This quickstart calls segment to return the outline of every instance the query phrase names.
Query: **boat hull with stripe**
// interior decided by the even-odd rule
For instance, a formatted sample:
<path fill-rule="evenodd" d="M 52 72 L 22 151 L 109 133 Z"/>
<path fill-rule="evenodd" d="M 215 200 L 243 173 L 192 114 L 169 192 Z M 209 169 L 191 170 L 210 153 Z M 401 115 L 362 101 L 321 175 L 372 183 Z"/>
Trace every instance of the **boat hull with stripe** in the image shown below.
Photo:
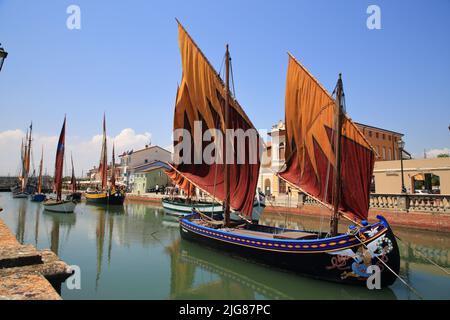
<path fill-rule="evenodd" d="M 223 208 L 222 204 L 218 203 L 199 201 L 192 201 L 188 203 L 185 198 L 177 198 L 173 199 L 167 198 L 162 198 L 162 204 L 163 208 L 167 210 L 169 214 L 174 215 L 183 216 L 191 214 L 194 208 L 207 215 L 223 215 Z M 258 221 L 265 207 L 265 202 L 255 200 L 253 205 L 252 218 L 253 221 Z M 232 220 L 238 221 L 243 219 L 236 213 L 231 211 L 230 216 Z"/>
<path fill-rule="evenodd" d="M 45 210 L 47 211 L 61 213 L 73 213 L 75 209 L 76 205 L 76 203 L 72 201 L 63 200 L 65 201 L 46 200 L 43 204 Z"/>
<path fill-rule="evenodd" d="M 106 192 L 101 192 L 97 193 L 86 193 L 85 196 L 87 205 L 88 204 L 94 204 L 113 205 L 123 205 L 125 198 L 125 194 L 120 192 L 118 192 L 110 194 Z"/>
<path fill-rule="evenodd" d="M 319 237 L 319 233 L 284 229 L 259 225 L 247 225 L 246 229 L 222 228 L 209 227 L 200 223 L 200 216 L 195 213 L 180 220 L 180 234 L 183 239 L 200 243 L 225 252 L 268 265 L 292 271 L 299 274 L 319 279 L 335 282 L 366 286 L 368 279 L 372 274 L 368 268 L 375 265 L 380 271 L 380 283 L 382 287 L 392 285 L 396 279 L 400 266 L 400 259 L 398 245 L 389 225 L 383 217 L 379 217 L 379 222 L 363 227 L 355 234 L 342 234 L 338 236 L 329 238 Z M 306 236 L 301 239 L 292 239 L 284 236 L 290 233 L 302 233 Z"/>
<path fill-rule="evenodd" d="M 31 195 L 30 200 L 33 202 L 42 202 L 46 200 L 46 195 L 44 194 L 38 194 L 40 193 Z"/>

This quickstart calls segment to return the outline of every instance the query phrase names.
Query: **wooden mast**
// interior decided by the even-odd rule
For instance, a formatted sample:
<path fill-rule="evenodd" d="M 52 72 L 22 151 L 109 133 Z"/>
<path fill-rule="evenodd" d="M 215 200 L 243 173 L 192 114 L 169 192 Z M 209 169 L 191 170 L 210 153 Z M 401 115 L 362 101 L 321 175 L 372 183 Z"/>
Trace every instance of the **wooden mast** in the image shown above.
<path fill-rule="evenodd" d="M 336 163 L 334 175 L 333 199 L 334 203 L 333 210 L 333 215 L 330 224 L 330 233 L 332 236 L 336 236 L 338 232 L 339 208 L 340 203 L 341 199 L 341 141 L 342 133 L 343 113 L 342 106 L 343 86 L 341 74 L 339 74 L 339 78 L 337 83 L 336 92 L 336 142 L 335 147 Z"/>
<path fill-rule="evenodd" d="M 230 56 L 229 53 L 228 44 L 226 45 L 225 64 L 225 83 L 226 87 L 225 100 L 225 118 L 224 139 L 223 153 L 224 169 L 224 188 L 225 198 L 223 203 L 224 209 L 224 222 L 225 226 L 229 226 L 230 222 L 230 192 L 229 187 L 230 183 L 229 170 L 227 160 L 227 153 L 228 141 L 227 130 L 230 126 L 229 103 L 229 97 L 230 93 L 229 86 Z"/>
<path fill-rule="evenodd" d="M 38 194 L 41 194 L 42 192 L 42 178 L 43 162 L 43 147 L 42 145 L 41 157 L 39 169 L 38 187 Z"/>
<path fill-rule="evenodd" d="M 72 192 L 75 193 L 76 191 L 76 180 L 74 168 L 73 161 L 73 156 L 71 152 L 71 159 L 72 173 L 71 180 L 72 188 Z"/>

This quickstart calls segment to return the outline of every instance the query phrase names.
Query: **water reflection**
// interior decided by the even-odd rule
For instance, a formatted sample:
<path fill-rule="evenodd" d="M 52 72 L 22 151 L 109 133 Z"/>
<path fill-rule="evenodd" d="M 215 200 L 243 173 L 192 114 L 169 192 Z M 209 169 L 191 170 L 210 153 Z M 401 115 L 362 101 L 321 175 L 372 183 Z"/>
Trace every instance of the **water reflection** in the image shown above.
<path fill-rule="evenodd" d="M 17 200 L 19 200 L 18 215 L 18 219 L 16 231 L 16 236 L 17 240 L 21 243 L 24 243 L 25 232 L 26 224 L 26 220 L 27 210 L 28 200 L 26 199 L 21 198 Z"/>
<path fill-rule="evenodd" d="M 62 294 L 65 299 L 265 299 L 417 299 L 399 280 L 388 290 L 374 291 L 315 280 L 232 257 L 227 254 L 179 239 L 178 218 L 165 214 L 162 208 L 156 208 L 144 203 L 126 203 L 123 207 L 92 206 L 81 203 L 74 214 L 60 214 L 43 211 L 40 204 L 30 202 L 26 199 L 13 199 L 7 194 L 0 194 L 0 206 L 4 208 L 1 217 L 11 229 L 21 243 L 31 243 L 42 249 L 49 247 L 66 262 L 80 266 L 82 271 L 82 290 L 66 290 L 63 285 Z M 450 299 L 450 278 L 430 263 L 429 258 L 449 270 L 450 266 L 448 251 L 450 244 L 450 234 L 413 231 L 395 227 L 396 234 L 403 240 L 399 242 L 402 261 L 400 275 L 426 298 Z M 264 213 L 261 223 L 283 227 L 314 229 L 327 226 L 327 222 L 316 218 Z"/>
<path fill-rule="evenodd" d="M 178 239 L 165 249 L 171 259 L 171 283 L 170 298 L 175 299 L 255 299 L 259 298 L 272 299 L 397 299 L 392 290 L 386 289 L 375 291 L 370 291 L 365 288 L 346 286 L 321 281 L 317 281 L 279 270 L 275 271 L 269 267 L 253 264 L 212 250 L 199 245 Z"/>
<path fill-rule="evenodd" d="M 61 229 L 65 232 L 64 243 L 67 243 L 69 239 L 71 229 L 75 224 L 77 220 L 76 215 L 72 213 L 68 214 L 64 214 L 43 210 L 43 214 L 45 219 L 51 221 L 50 238 L 50 249 L 59 256 L 60 241 L 59 241 Z"/>

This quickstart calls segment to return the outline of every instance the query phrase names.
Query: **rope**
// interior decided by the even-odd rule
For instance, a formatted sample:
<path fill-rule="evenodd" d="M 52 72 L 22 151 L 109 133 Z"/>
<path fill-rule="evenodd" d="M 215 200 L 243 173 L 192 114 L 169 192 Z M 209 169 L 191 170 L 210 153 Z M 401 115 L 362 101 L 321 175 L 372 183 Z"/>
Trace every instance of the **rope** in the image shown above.
<path fill-rule="evenodd" d="M 390 271 L 406 286 L 415 294 L 421 299 L 423 300 L 423 297 L 410 285 L 393 270 L 381 259 L 377 256 L 375 257 Z M 364 243 L 356 234 L 355 237 L 365 248 L 369 250 L 365 243 Z"/>

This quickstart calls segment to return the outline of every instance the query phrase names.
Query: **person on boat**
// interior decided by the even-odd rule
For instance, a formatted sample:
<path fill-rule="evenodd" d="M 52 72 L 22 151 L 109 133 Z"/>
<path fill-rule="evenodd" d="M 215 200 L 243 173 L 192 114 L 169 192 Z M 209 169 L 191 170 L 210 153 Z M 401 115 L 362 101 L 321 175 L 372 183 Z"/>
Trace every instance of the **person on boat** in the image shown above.
<path fill-rule="evenodd" d="M 160 185 L 156 184 L 155 189 L 156 194 L 158 194 L 159 190 L 159 186 Z"/>

